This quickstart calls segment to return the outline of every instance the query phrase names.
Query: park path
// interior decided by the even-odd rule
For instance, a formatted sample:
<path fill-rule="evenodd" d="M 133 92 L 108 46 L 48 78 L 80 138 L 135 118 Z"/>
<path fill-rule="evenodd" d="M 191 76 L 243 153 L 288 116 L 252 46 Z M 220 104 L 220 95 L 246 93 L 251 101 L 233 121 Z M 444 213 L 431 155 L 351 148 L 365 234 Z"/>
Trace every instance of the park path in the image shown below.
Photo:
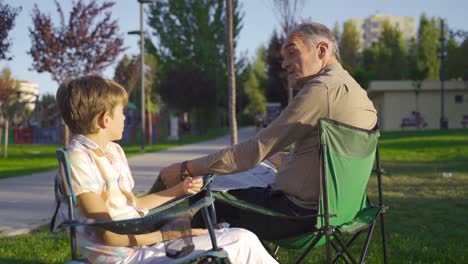
<path fill-rule="evenodd" d="M 54 196 L 53 181 L 56 171 L 49 171 L 35 174 L 4 179 L 0 180 L 0 236 L 6 236 L 27 233 L 32 229 L 45 224 L 49 223 L 52 214 L 55 207 Z M 230 145 L 230 136 L 224 136 L 211 140 L 182 146 L 163 151 L 144 154 L 132 157 L 128 159 L 129 163 L 135 182 L 135 187 L 134 192 L 139 193 L 148 191 L 157 177 L 159 170 L 170 164 L 212 153 L 225 147 Z M 255 127 L 248 127 L 239 129 L 238 135 L 239 143 L 256 134 Z"/>

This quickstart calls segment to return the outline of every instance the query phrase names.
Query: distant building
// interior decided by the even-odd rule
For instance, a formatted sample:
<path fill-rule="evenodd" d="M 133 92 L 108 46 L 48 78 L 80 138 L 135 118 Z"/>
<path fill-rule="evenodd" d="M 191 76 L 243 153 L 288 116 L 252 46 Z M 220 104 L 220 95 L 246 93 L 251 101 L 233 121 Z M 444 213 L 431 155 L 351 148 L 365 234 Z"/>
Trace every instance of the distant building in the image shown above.
<path fill-rule="evenodd" d="M 19 93 L 19 101 L 25 103 L 25 108 L 31 111 L 31 112 L 34 110 L 39 94 L 38 84 L 28 81 L 20 80 L 19 82 L 20 84 L 17 93 Z"/>
<path fill-rule="evenodd" d="M 440 128 L 441 107 L 441 98 L 440 81 L 430 80 L 422 82 L 419 92 L 417 97 L 415 90 L 416 86 L 413 81 L 372 81 L 367 92 L 374 105 L 378 112 L 380 128 L 385 131 L 402 130 L 403 119 L 410 117 L 413 112 L 421 113 L 427 125 L 424 129 L 436 129 Z M 446 81 L 444 87 L 444 116 L 448 119 L 448 128 L 463 128 L 462 122 L 468 114 L 468 83 L 463 81 Z M 404 129 L 418 129 L 415 127 L 404 127 Z"/>
<path fill-rule="evenodd" d="M 370 47 L 373 43 L 377 41 L 383 29 L 383 24 L 386 20 L 395 28 L 402 32 L 403 39 L 405 40 L 407 47 L 411 39 L 416 39 L 416 31 L 415 18 L 407 16 L 393 16 L 381 14 L 374 14 L 367 18 L 358 18 L 347 20 L 352 21 L 360 33 L 361 37 L 360 40 L 360 44 L 361 50 Z"/>

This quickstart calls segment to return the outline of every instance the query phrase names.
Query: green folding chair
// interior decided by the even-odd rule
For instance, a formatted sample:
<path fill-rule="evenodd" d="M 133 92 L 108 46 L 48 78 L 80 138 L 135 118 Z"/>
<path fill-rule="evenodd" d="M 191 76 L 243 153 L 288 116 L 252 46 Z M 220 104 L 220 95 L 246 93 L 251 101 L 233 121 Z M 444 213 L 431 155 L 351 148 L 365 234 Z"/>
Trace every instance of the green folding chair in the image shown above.
<path fill-rule="evenodd" d="M 76 227 L 84 225 L 98 227 L 120 234 L 141 234 L 153 232 L 159 229 L 169 221 L 181 217 L 191 217 L 201 209 L 212 243 L 212 249 L 207 251 L 201 252 L 189 260 L 174 259 L 171 263 L 224 263 L 229 264 L 228 254 L 222 248 L 218 247 L 214 231 L 214 227 L 210 210 L 214 200 L 208 190 L 213 176 L 205 176 L 202 190 L 206 192 L 206 195 L 195 203 L 189 206 L 187 199 L 194 195 L 184 197 L 172 202 L 151 210 L 145 217 L 115 221 L 80 222 L 75 219 L 74 210 L 76 203 L 76 198 L 73 189 L 70 170 L 67 153 L 63 148 L 56 151 L 56 156 L 59 162 L 59 173 L 55 180 L 56 208 L 50 224 L 51 231 L 63 229 L 64 228 L 69 230 L 70 244 L 72 261 L 68 262 L 70 264 L 87 263 L 86 259 L 80 258 L 77 251 L 76 244 Z M 57 214 L 61 203 L 67 204 L 68 210 L 68 218 L 55 228 Z"/>
<path fill-rule="evenodd" d="M 365 258 L 376 223 L 380 216 L 384 263 L 387 263 L 387 255 L 384 222 L 384 215 L 386 208 L 383 204 L 381 176 L 383 172 L 380 164 L 378 144 L 378 139 L 380 135 L 378 128 L 371 130 L 366 130 L 354 127 L 328 119 L 320 119 L 318 128 L 320 137 L 321 191 L 318 215 L 304 216 L 300 219 L 308 218 L 317 218 L 316 231 L 298 236 L 270 242 L 277 246 L 274 250 L 266 247 L 275 258 L 279 248 L 304 250 L 294 263 L 301 263 L 311 250 L 320 245 L 325 245 L 327 263 L 334 263 L 340 259 L 347 263 L 364 263 Z M 240 200 L 226 192 L 214 192 L 213 195 L 217 201 L 248 210 L 280 219 L 294 220 L 295 216 L 287 216 Z M 372 171 L 376 172 L 378 184 L 378 206 L 374 206 L 367 197 L 366 192 L 367 184 Z M 367 237 L 362 248 L 359 260 L 351 254 L 349 248 L 361 234 L 365 234 L 367 230 Z M 343 238 L 351 236 L 346 243 Z M 336 252 L 332 259 L 332 249 Z"/>

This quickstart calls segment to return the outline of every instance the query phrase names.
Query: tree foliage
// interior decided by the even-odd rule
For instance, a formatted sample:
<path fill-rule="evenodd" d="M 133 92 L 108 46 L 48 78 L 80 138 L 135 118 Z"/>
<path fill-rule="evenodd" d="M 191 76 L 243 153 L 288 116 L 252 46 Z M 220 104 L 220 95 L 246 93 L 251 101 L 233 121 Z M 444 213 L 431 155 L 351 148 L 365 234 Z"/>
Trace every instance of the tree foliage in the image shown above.
<path fill-rule="evenodd" d="M 286 70 L 282 68 L 282 64 L 281 47 L 284 41 L 284 38 L 279 36 L 275 31 L 270 40 L 268 47 L 266 56 L 267 72 L 268 79 L 266 91 L 266 97 L 268 102 L 280 102 L 284 108 L 288 103 L 288 88 L 287 75 Z"/>
<path fill-rule="evenodd" d="M 163 94 L 165 90 L 159 90 L 163 99 L 172 110 L 181 111 L 180 104 L 170 105 L 180 99 L 180 94 L 191 94 L 190 88 L 182 79 L 170 80 L 169 76 L 184 75 L 195 72 L 203 74 L 203 78 L 208 78 L 212 86 L 196 86 L 198 94 L 207 94 L 211 92 L 210 96 L 200 97 L 189 104 L 191 108 L 183 107 L 184 111 L 194 111 L 201 114 L 201 109 L 211 108 L 213 114 L 205 117 L 209 119 L 214 119 L 216 114 L 213 110 L 217 108 L 218 112 L 226 111 L 228 106 L 227 73 L 226 24 L 225 0 L 162 0 L 150 5 L 149 14 L 149 24 L 154 30 L 154 44 L 148 41 L 148 51 L 154 53 L 160 63 L 162 76 L 160 77 L 162 84 L 169 82 L 180 87 L 172 88 L 181 92 L 177 94 L 173 93 Z M 233 2 L 233 37 L 235 49 L 237 37 L 242 27 L 242 16 L 238 0 Z M 242 73 L 245 67 L 243 57 L 235 59 L 236 76 Z M 215 125 L 214 120 L 209 124 Z M 170 99 L 169 96 L 176 96 Z"/>
<path fill-rule="evenodd" d="M 407 75 L 407 54 L 404 41 L 402 37 L 402 33 L 397 29 L 391 26 L 388 22 L 383 23 L 383 30 L 377 41 L 369 49 L 365 49 L 363 53 L 363 63 L 364 69 L 370 72 L 373 79 L 380 80 L 399 80 L 404 79 Z"/>
<path fill-rule="evenodd" d="M 288 32 L 297 24 L 297 13 L 301 11 L 304 5 L 304 0 L 271 0 L 275 11 L 277 14 L 281 29 L 281 35 L 285 37 Z"/>
<path fill-rule="evenodd" d="M 139 79 L 140 75 L 140 61 L 139 57 L 135 56 L 131 57 L 125 55 L 118 63 L 114 73 L 114 81 L 122 85 L 126 90 L 129 96 L 129 98 L 137 86 L 137 83 Z"/>
<path fill-rule="evenodd" d="M 440 35 L 436 19 L 432 18 L 428 19 L 423 13 L 420 19 L 420 21 L 418 32 L 417 59 L 416 63 L 419 70 L 420 71 L 425 73 L 424 79 L 435 80 L 439 79 L 440 60 L 438 54 L 440 47 L 440 43 L 439 39 Z"/>
<path fill-rule="evenodd" d="M 266 51 L 265 47 L 261 46 L 257 50 L 256 58 L 253 64 L 248 67 L 249 69 L 248 78 L 244 85 L 244 89 L 247 95 L 249 100 L 249 104 L 247 106 L 247 110 L 253 113 L 257 112 L 260 113 L 265 113 L 266 107 L 266 100 L 265 93 L 267 81 L 267 77 L 265 67 L 265 55 Z"/>
<path fill-rule="evenodd" d="M 32 46 L 28 53 L 32 56 L 33 60 L 32 68 L 39 72 L 50 72 L 54 81 L 61 82 L 69 76 L 74 76 L 92 73 L 99 73 L 104 69 L 114 63 L 117 56 L 124 50 L 123 45 L 123 37 L 118 32 L 117 20 L 112 20 L 110 9 L 115 3 L 114 2 L 106 1 L 99 5 L 96 0 L 92 0 L 87 3 L 83 0 L 79 0 L 74 3 L 68 19 L 65 19 L 65 15 L 58 1 L 56 0 L 55 3 L 57 11 L 60 17 L 60 21 L 59 25 L 55 26 L 52 21 L 50 15 L 41 12 L 36 3 L 32 15 L 33 25 L 29 30 L 32 43 Z"/>
<path fill-rule="evenodd" d="M 10 46 L 11 46 L 11 42 L 8 38 L 8 33 L 14 26 L 15 19 L 21 10 L 21 8 L 15 8 L 11 7 L 7 4 L 4 4 L 2 0 L 0 0 L 0 60 L 12 60 L 7 54 Z"/>
<path fill-rule="evenodd" d="M 342 63 L 344 67 L 348 69 L 356 67 L 360 64 L 360 33 L 357 28 L 351 20 L 348 21 L 343 24 L 343 32 L 340 38 L 339 46 Z"/>

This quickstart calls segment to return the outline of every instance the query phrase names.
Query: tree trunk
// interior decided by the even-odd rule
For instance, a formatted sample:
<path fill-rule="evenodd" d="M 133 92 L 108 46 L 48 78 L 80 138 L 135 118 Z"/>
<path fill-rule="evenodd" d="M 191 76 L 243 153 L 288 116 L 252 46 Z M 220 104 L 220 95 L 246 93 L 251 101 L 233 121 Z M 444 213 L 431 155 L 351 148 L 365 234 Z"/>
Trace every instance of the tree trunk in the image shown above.
<path fill-rule="evenodd" d="M 236 109 L 236 97 L 235 76 L 233 43 L 233 15 L 232 13 L 233 9 L 232 4 L 232 0 L 226 0 L 227 26 L 227 48 L 228 70 L 229 102 L 229 122 L 231 130 L 231 145 L 237 144 L 237 132 Z"/>
<path fill-rule="evenodd" d="M 147 113 L 148 119 L 148 142 L 149 146 L 152 146 L 152 121 L 151 104 L 151 98 L 150 94 L 147 94 L 146 99 L 147 97 L 147 101 L 148 115 Z"/>
<path fill-rule="evenodd" d="M 4 142 L 5 140 L 4 145 L 4 159 L 7 159 L 8 157 L 8 137 L 9 123 L 9 119 L 7 118 L 5 122 L 5 135 Z"/>

